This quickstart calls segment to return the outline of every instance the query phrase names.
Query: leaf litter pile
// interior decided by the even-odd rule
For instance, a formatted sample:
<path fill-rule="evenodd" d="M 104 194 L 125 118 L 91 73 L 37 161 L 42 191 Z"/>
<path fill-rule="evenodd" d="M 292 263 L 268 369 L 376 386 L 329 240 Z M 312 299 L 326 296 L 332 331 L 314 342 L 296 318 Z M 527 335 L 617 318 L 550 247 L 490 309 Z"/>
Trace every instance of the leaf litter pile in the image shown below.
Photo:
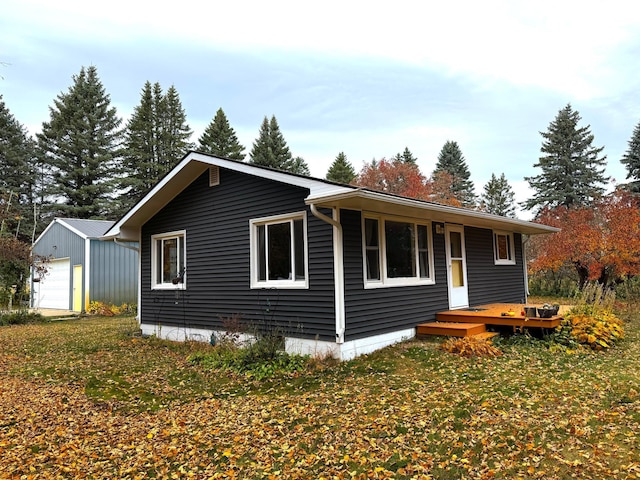
<path fill-rule="evenodd" d="M 212 346 L 189 343 L 181 344 L 129 336 L 132 319 L 94 318 L 85 320 L 0 328 L 0 478 L 484 478 L 640 478 L 640 367 L 640 354 L 637 319 L 627 325 L 628 338 L 610 352 L 571 354 L 550 350 L 539 342 L 504 345 L 500 357 L 463 357 L 440 350 L 440 340 L 407 342 L 343 364 L 319 363 L 302 374 L 286 375 L 259 382 L 246 377 L 207 370 L 186 361 L 189 354 Z"/>

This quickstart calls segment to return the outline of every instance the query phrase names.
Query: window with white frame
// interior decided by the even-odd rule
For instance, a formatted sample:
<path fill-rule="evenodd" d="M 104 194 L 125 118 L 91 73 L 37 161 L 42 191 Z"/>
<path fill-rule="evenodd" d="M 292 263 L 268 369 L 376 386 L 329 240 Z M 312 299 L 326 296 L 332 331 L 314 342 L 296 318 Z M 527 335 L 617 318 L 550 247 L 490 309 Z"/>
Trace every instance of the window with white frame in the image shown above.
<path fill-rule="evenodd" d="M 365 286 L 370 288 L 383 286 L 434 283 L 431 231 L 429 223 L 418 222 L 399 218 L 388 218 L 373 216 L 365 216 L 363 222 L 363 250 Z"/>
<path fill-rule="evenodd" d="M 251 242 L 251 288 L 271 287 L 284 288 L 308 288 L 307 240 L 306 227 L 306 212 L 298 212 L 297 213 L 250 220 Z"/>
<path fill-rule="evenodd" d="M 152 279 L 151 286 L 155 289 L 168 289 L 185 288 L 186 253 L 185 242 L 186 232 L 184 230 L 174 232 L 152 235 L 151 239 L 152 267 Z"/>
<path fill-rule="evenodd" d="M 495 264 L 515 264 L 514 239 L 512 233 L 504 232 L 494 231 L 494 256 Z"/>

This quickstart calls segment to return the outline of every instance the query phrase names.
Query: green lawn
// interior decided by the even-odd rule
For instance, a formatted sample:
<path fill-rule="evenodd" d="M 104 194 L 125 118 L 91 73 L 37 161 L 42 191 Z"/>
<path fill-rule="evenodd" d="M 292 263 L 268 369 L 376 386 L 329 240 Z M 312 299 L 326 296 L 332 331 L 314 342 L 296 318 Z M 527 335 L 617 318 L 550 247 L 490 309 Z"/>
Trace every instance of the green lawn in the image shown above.
<path fill-rule="evenodd" d="M 257 382 L 244 377 L 205 370 L 186 361 L 190 353 L 212 347 L 200 344 L 179 344 L 130 336 L 136 325 L 128 318 L 97 318 L 0 328 L 0 478 L 418 478 L 640 478 L 640 319 L 627 314 L 626 339 L 612 351 L 576 354 L 549 351 L 540 341 L 501 345 L 504 355 L 493 359 L 463 358 L 438 350 L 441 339 L 408 342 L 343 364 L 317 363 L 308 373 Z"/>

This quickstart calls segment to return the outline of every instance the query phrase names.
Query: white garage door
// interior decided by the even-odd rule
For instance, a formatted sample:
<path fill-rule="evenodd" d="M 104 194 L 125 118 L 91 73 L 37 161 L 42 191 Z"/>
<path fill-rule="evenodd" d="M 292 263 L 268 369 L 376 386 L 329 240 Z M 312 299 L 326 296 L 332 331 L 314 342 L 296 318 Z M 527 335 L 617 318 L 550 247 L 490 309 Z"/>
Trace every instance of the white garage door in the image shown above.
<path fill-rule="evenodd" d="M 34 284 L 34 302 L 35 306 L 41 308 L 64 309 L 66 310 L 70 308 L 70 284 L 71 280 L 70 259 L 63 259 L 51 261 L 47 267 L 49 273 L 39 282 Z"/>

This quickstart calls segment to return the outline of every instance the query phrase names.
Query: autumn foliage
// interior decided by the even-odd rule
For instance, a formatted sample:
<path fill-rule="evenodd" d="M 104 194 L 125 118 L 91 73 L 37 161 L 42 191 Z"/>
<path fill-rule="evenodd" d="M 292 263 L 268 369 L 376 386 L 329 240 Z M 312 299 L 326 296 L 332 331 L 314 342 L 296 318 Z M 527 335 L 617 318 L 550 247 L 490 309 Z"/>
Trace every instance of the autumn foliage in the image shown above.
<path fill-rule="evenodd" d="M 556 234 L 538 236 L 531 238 L 529 256 L 531 260 L 529 267 L 532 273 L 544 271 L 556 271 L 565 266 L 572 266 L 578 274 L 581 287 L 590 279 L 606 285 L 624 278 L 640 274 L 640 207 L 636 198 L 627 192 L 620 190 L 604 197 L 591 207 L 568 208 L 563 206 L 554 209 L 542 211 L 537 220 L 544 224 L 557 227 L 562 230 Z"/>
<path fill-rule="evenodd" d="M 391 160 L 382 159 L 364 165 L 362 169 L 351 184 L 397 195 L 440 203 L 455 206 L 461 206 L 461 202 L 455 197 L 452 188 L 453 178 L 445 172 L 436 173 L 430 179 L 423 175 L 416 164 L 395 159 Z"/>

